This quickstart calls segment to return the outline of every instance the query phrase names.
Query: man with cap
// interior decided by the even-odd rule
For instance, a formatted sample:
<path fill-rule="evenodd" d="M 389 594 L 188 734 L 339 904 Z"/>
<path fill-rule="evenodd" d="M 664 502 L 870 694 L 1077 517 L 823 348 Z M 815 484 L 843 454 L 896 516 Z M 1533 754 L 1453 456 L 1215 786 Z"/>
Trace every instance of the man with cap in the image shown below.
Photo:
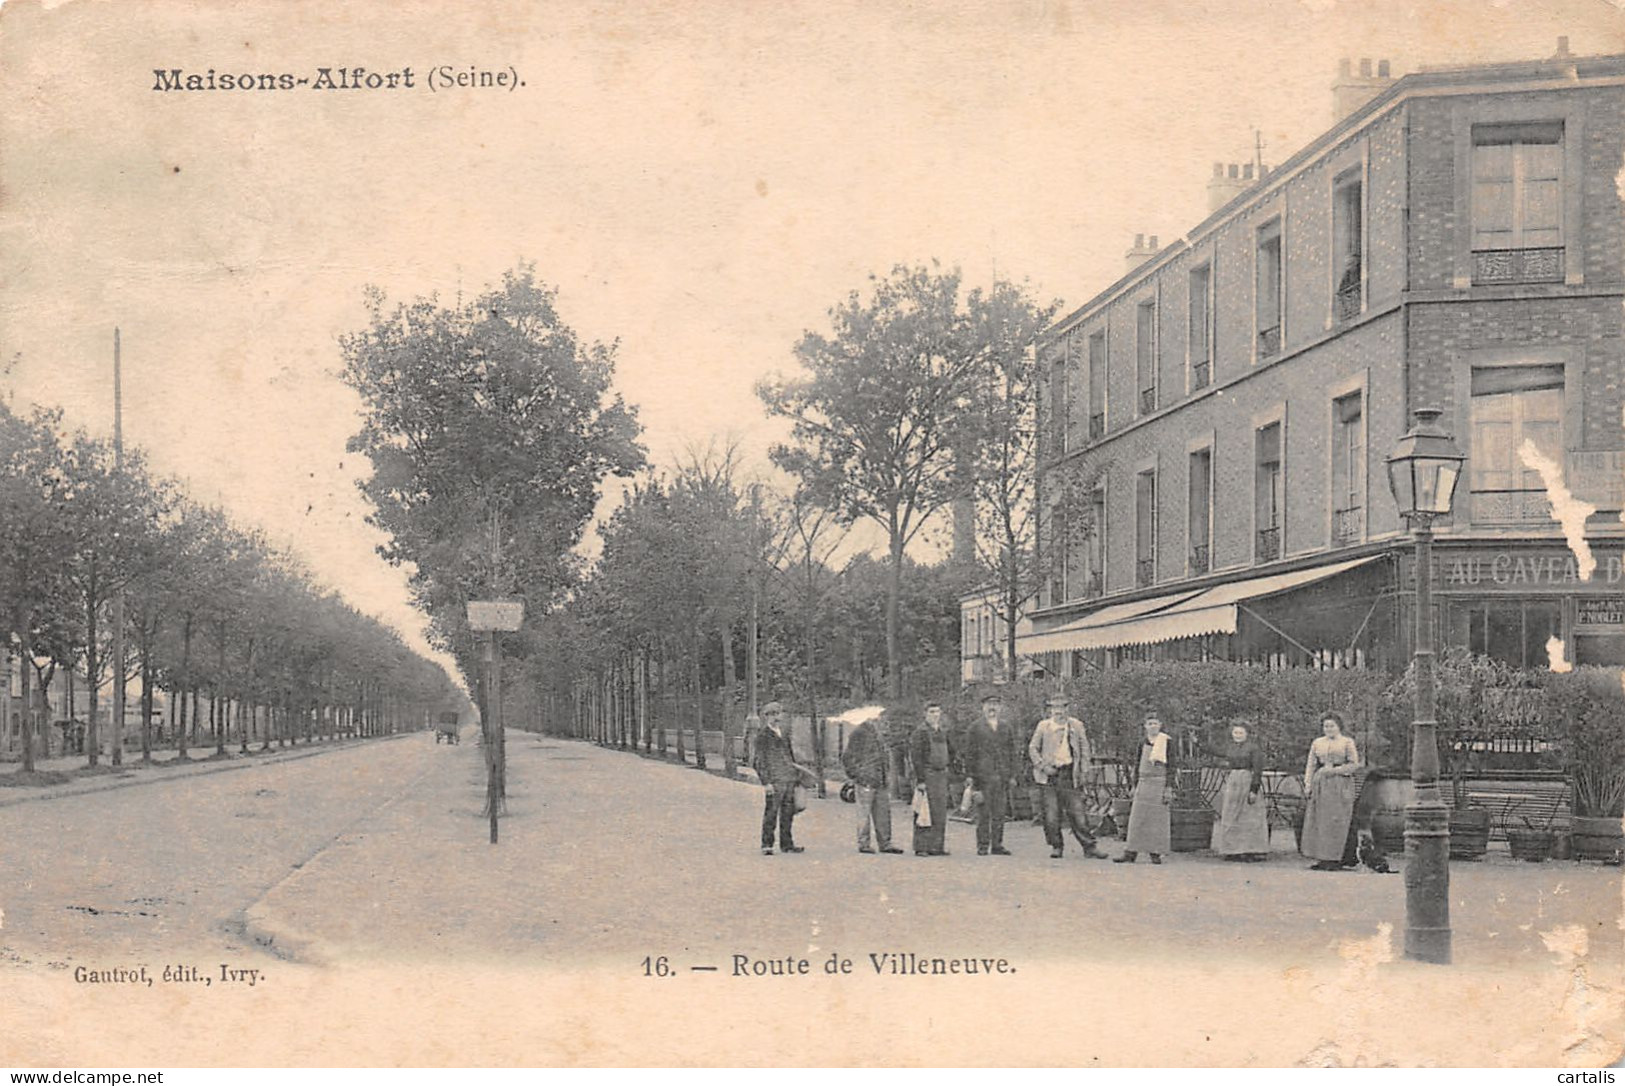
<path fill-rule="evenodd" d="M 783 709 L 779 702 L 769 702 L 762 709 L 763 726 L 756 736 L 752 752 L 752 766 L 765 789 L 765 803 L 761 829 L 762 851 L 764 855 L 773 855 L 776 825 L 779 845 L 784 853 L 799 853 L 805 850 L 794 844 L 792 823 L 796 812 L 794 794 L 802 772 L 795 760 L 790 739 L 783 726 Z"/>
<path fill-rule="evenodd" d="M 1028 755 L 1034 781 L 1041 786 L 1044 827 L 1052 858 L 1061 859 L 1064 851 L 1062 816 L 1088 858 L 1106 858 L 1097 848 L 1094 837 L 1088 828 L 1083 809 L 1085 797 L 1079 789 L 1085 785 L 1092 758 L 1090 744 L 1082 722 L 1067 715 L 1068 699 L 1057 692 L 1046 700 L 1047 715 L 1037 726 L 1028 745 Z"/>
<path fill-rule="evenodd" d="M 978 810 L 976 837 L 979 855 L 1012 855 L 1003 845 L 1004 822 L 1010 789 L 1014 787 L 1023 762 L 1014 729 L 1001 723 L 1002 699 L 996 694 L 989 694 L 982 699 L 983 719 L 972 726 L 967 737 L 966 759 L 968 772 L 967 787 L 980 792 L 982 800 Z"/>
<path fill-rule="evenodd" d="M 899 855 L 903 850 L 893 845 L 888 783 L 890 754 L 885 738 L 877 726 L 878 721 L 865 720 L 854 729 L 841 756 L 843 768 L 856 787 L 857 817 L 857 852 L 869 854 L 876 850 L 870 845 L 871 822 L 879 852 Z"/>

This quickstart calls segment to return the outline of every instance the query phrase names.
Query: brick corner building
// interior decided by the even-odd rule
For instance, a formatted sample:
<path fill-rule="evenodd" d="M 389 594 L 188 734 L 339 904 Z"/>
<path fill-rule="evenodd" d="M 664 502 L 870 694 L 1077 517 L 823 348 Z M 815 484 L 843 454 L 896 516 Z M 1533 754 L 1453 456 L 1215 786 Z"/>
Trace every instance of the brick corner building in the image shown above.
<path fill-rule="evenodd" d="M 1411 545 L 1388 490 L 1383 462 L 1419 407 L 1434 406 L 1468 458 L 1452 518 L 1437 525 L 1435 598 L 1441 640 L 1521 666 L 1545 666 L 1553 637 L 1569 662 L 1625 665 L 1625 525 L 1619 519 L 1625 485 L 1625 214 L 1618 182 L 1625 159 L 1625 56 L 1570 57 L 1564 41 L 1552 59 L 1390 75 L 1386 64 L 1344 65 L 1334 92 L 1342 119 L 1277 169 L 1215 165 L 1209 188 L 1213 214 L 1173 244 L 1137 239 L 1126 276 L 1047 330 L 1037 347 L 1045 375 L 1039 488 L 1048 576 L 1018 648 L 1054 675 L 1141 658 L 1232 659 L 1283 665 L 1402 667 L 1410 655 Z M 1583 528 L 1595 567 L 1589 574 L 1554 518 L 1541 463 L 1595 510 Z"/>

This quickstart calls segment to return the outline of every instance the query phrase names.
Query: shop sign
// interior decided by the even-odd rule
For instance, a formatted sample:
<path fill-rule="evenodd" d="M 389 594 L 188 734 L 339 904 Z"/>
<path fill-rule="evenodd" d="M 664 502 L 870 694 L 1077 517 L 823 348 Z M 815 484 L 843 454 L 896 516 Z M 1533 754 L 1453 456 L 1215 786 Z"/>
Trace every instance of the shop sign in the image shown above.
<path fill-rule="evenodd" d="M 1440 555 L 1438 559 L 1438 582 L 1444 589 L 1566 589 L 1576 591 L 1606 587 L 1625 587 L 1625 557 L 1618 553 L 1593 553 L 1596 563 L 1589 580 L 1580 578 L 1578 562 L 1572 552 L 1565 550 L 1541 552 L 1483 552 Z"/>
<path fill-rule="evenodd" d="M 1625 628 L 1625 595 L 1612 597 L 1582 598 L 1576 601 L 1578 606 L 1576 623 L 1578 627 L 1593 628 L 1602 627 Z"/>

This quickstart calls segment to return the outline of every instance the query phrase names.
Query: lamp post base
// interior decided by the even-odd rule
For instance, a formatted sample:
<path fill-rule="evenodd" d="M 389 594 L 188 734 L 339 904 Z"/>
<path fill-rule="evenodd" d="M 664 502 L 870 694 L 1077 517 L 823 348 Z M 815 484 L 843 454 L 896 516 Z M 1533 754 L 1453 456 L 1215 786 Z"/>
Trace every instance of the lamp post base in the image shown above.
<path fill-rule="evenodd" d="M 1409 960 L 1438 964 L 1451 964 L 1452 956 L 1449 911 L 1449 809 L 1438 798 L 1434 787 L 1435 796 L 1424 796 L 1406 807 L 1405 833 L 1406 843 L 1406 925 L 1404 955 Z"/>

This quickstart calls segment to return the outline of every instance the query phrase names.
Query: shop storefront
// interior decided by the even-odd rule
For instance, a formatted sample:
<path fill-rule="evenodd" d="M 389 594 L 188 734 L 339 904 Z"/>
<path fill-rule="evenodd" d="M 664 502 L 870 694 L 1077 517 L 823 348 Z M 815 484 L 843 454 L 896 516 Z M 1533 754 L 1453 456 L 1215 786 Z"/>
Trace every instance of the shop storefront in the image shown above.
<path fill-rule="evenodd" d="M 1460 646 L 1517 667 L 1545 668 L 1559 651 L 1570 664 L 1625 666 L 1625 542 L 1591 543 L 1594 566 L 1585 577 L 1578 555 L 1560 544 L 1543 543 L 1439 541 L 1435 546 L 1433 588 L 1441 637 L 1445 645 Z M 1412 554 L 1401 555 L 1401 583 L 1404 587 L 1404 631 L 1408 636 L 1414 568 Z"/>
<path fill-rule="evenodd" d="M 1036 628 L 1018 639 L 1018 650 L 1040 660 L 1047 671 L 1062 675 L 1143 660 L 1229 660 L 1278 667 L 1388 667 L 1395 619 L 1395 573 L 1391 555 L 1380 553 L 1256 577 L 1235 579 L 1109 605 L 1082 616 Z"/>

